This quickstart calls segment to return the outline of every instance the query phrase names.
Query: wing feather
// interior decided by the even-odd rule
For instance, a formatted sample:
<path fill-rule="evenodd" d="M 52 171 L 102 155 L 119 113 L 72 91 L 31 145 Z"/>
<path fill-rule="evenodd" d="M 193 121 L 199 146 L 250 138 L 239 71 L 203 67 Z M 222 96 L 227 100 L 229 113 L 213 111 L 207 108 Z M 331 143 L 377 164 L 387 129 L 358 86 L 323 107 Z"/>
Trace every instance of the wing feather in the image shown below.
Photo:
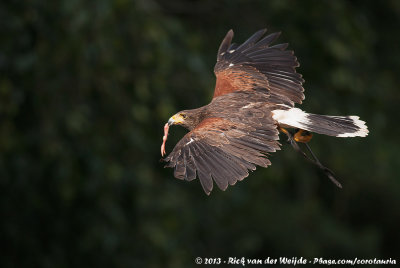
<path fill-rule="evenodd" d="M 230 30 L 222 43 L 218 52 L 217 62 L 214 69 L 217 79 L 214 94 L 214 98 L 229 93 L 242 90 L 253 90 L 266 89 L 265 93 L 277 104 L 284 104 L 293 107 L 295 103 L 301 103 L 304 98 L 303 80 L 301 74 L 297 73 L 295 68 L 299 66 L 297 59 L 294 55 L 293 51 L 286 50 L 288 43 L 270 46 L 279 36 L 281 32 L 269 34 L 263 37 L 267 30 L 263 29 L 254 34 L 242 44 L 238 46 L 234 46 L 230 44 L 233 37 L 233 31 Z"/>
<path fill-rule="evenodd" d="M 223 191 L 227 189 L 228 185 L 228 178 L 230 175 L 226 170 L 226 163 L 222 160 L 224 159 L 219 159 L 215 157 L 216 155 L 214 151 L 210 152 L 211 151 L 205 151 L 205 156 L 208 160 L 210 164 L 211 172 L 213 178 L 219 188 Z"/>
<path fill-rule="evenodd" d="M 203 188 L 203 189 L 207 195 L 209 195 L 213 188 L 213 184 L 211 176 L 211 172 L 209 166 L 205 160 L 203 158 L 205 154 L 205 153 L 200 147 L 198 142 L 195 142 L 192 146 L 198 148 L 199 152 L 203 152 L 201 154 L 197 155 L 194 159 L 194 161 L 199 179 Z"/>
<path fill-rule="evenodd" d="M 254 46 L 251 49 L 252 50 L 269 47 L 270 44 L 278 39 L 281 33 L 282 32 L 277 32 L 268 35 L 262 39 Z M 250 51 L 251 50 L 249 49 L 245 50 L 243 51 L 246 52 Z M 266 32 L 266 30 L 264 30 L 263 34 L 267 33 Z"/>
<path fill-rule="evenodd" d="M 265 118 L 262 124 L 257 122 L 266 116 L 270 117 L 270 113 L 262 114 L 255 109 L 246 122 L 238 123 L 225 118 L 206 118 L 194 129 L 185 135 L 178 143 L 173 150 L 164 160 L 168 162 L 166 167 L 175 167 L 174 176 L 179 179 L 192 180 L 198 177 L 205 193 L 209 195 L 213 188 L 213 180 L 221 190 L 226 190 L 229 185 L 234 185 L 237 181 L 241 181 L 249 175 L 249 170 L 255 170 L 257 165 L 266 167 L 272 163 L 267 158 L 267 154 L 275 151 L 279 149 L 278 136 L 278 131 L 270 118 Z M 239 115 L 245 117 L 243 110 Z M 252 124 L 257 124 L 257 127 L 253 127 Z"/>
<path fill-rule="evenodd" d="M 184 179 L 186 171 L 186 166 L 184 162 L 183 156 L 184 155 L 180 154 L 177 159 L 176 164 L 174 170 L 174 176 L 179 179 Z"/>
<path fill-rule="evenodd" d="M 196 177 L 196 168 L 192 159 L 190 147 L 184 147 L 184 165 L 186 166 L 185 179 L 185 180 L 190 181 L 195 179 Z"/>
<path fill-rule="evenodd" d="M 233 30 L 229 30 L 222 42 L 220 46 L 218 51 L 217 60 L 219 60 L 222 56 L 221 54 L 223 53 L 230 47 L 232 39 L 233 39 L 233 34 L 234 36 Z"/>
<path fill-rule="evenodd" d="M 255 43 L 260 40 L 261 37 L 265 34 L 267 30 L 265 29 L 263 29 L 258 31 L 250 37 L 250 38 L 237 48 L 239 50 L 245 51 L 253 46 L 254 46 Z"/>
<path fill-rule="evenodd" d="M 233 159 L 220 150 L 216 150 L 214 154 L 210 154 L 209 156 L 211 161 L 213 161 L 218 165 L 226 172 L 226 176 L 222 178 L 223 177 L 217 176 L 219 177 L 215 179 L 217 180 L 221 180 L 220 184 L 217 183 L 220 189 L 225 190 L 226 190 L 227 186 L 227 185 L 222 179 L 227 180 L 225 181 L 229 183 L 229 185 L 233 185 L 239 180 L 243 179 L 248 173 L 247 174 L 247 169 L 238 164 L 238 162 Z"/>

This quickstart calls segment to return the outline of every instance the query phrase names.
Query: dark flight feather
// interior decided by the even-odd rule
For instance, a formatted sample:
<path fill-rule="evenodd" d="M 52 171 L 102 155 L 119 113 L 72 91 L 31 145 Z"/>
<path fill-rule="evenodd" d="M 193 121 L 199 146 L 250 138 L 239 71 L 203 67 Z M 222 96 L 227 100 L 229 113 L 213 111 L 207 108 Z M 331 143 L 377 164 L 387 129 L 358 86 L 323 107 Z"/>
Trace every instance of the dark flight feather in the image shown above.
<path fill-rule="evenodd" d="M 233 34 L 233 30 L 229 30 L 222 42 L 220 46 L 218 51 L 217 60 L 219 60 L 222 56 L 221 54 L 226 51 L 229 47 L 233 38 L 234 32 Z"/>

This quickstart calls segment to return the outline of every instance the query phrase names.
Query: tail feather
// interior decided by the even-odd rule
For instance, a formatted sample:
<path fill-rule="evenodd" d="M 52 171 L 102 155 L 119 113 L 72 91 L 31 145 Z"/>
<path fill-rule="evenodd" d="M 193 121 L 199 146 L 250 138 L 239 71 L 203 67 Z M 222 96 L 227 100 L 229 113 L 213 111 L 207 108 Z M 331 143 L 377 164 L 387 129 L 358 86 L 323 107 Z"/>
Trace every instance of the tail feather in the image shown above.
<path fill-rule="evenodd" d="M 288 127 L 298 128 L 310 131 L 315 133 L 338 137 L 364 137 L 368 135 L 369 131 L 364 121 L 360 120 L 358 116 L 332 116 L 307 113 L 297 108 L 293 108 L 286 110 L 273 110 L 273 118 L 281 125 Z"/>

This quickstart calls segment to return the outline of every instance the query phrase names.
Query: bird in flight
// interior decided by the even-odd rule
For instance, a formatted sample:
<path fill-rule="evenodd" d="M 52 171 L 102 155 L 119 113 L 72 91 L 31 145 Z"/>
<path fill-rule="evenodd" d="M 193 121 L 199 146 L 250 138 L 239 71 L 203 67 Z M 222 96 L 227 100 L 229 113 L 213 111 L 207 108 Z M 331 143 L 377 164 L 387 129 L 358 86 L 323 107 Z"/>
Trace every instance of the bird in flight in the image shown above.
<path fill-rule="evenodd" d="M 213 97 L 210 103 L 200 108 L 180 111 L 171 117 L 165 125 L 161 154 L 166 155 L 165 146 L 170 125 L 180 125 L 190 130 L 176 145 L 171 153 L 163 159 L 168 167 L 174 168 L 174 176 L 179 179 L 191 181 L 198 177 L 205 192 L 208 196 L 213 188 L 213 181 L 223 192 L 230 185 L 234 185 L 248 176 L 257 166 L 267 167 L 271 164 L 268 155 L 280 149 L 279 132 L 284 133 L 295 150 L 323 170 L 338 187 L 342 186 L 335 178 L 333 172 L 321 164 L 308 145 L 313 133 L 322 134 L 337 137 L 364 137 L 369 134 L 365 122 L 360 120 L 358 116 L 331 116 L 308 113 L 294 106 L 301 103 L 304 98 L 303 77 L 295 71 L 299 64 L 292 50 L 286 50 L 288 43 L 272 45 L 281 33 L 266 34 L 266 28 L 257 32 L 241 45 L 231 43 L 233 38 L 233 30 L 228 31 L 219 48 L 215 67 L 216 83 Z M 304 153 L 298 143 L 304 144 L 310 153 Z"/>

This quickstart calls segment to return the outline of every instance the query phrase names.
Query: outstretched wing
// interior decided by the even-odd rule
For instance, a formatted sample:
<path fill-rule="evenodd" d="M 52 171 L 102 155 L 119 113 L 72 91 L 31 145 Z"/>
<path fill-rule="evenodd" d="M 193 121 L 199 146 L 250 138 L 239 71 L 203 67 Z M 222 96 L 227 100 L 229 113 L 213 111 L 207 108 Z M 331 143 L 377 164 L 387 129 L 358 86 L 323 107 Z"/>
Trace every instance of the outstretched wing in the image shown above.
<path fill-rule="evenodd" d="M 188 181 L 194 180 L 197 175 L 206 194 L 209 195 L 213 187 L 213 179 L 221 190 L 225 190 L 229 185 L 233 185 L 238 181 L 242 180 L 249 175 L 248 170 L 255 170 L 257 165 L 266 167 L 272 163 L 267 158 L 267 154 L 278 150 L 280 145 L 278 141 L 278 132 L 269 112 L 265 113 L 259 113 L 246 112 L 246 109 L 242 109 L 242 114 L 249 116 L 245 119 L 238 116 L 238 121 L 233 121 L 227 118 L 213 117 L 205 119 L 194 129 L 185 135 L 178 143 L 170 154 L 164 160 L 169 162 L 165 167 L 174 167 L 174 176 L 179 179 L 184 179 Z"/>
<path fill-rule="evenodd" d="M 284 104 L 293 107 L 295 103 L 301 103 L 304 98 L 304 90 L 302 86 L 303 80 L 301 74 L 297 73 L 295 69 L 299 64 L 295 56 L 293 51 L 286 50 L 288 44 L 281 44 L 269 46 L 279 37 L 280 33 L 273 33 L 264 37 L 266 29 L 257 32 L 241 45 L 231 44 L 234 32 L 230 30 L 222 42 L 218 51 L 217 62 L 214 69 L 217 79 L 214 93 L 214 97 L 219 96 L 239 90 L 266 89 L 266 93 L 270 95 L 270 101 L 279 104 Z"/>

